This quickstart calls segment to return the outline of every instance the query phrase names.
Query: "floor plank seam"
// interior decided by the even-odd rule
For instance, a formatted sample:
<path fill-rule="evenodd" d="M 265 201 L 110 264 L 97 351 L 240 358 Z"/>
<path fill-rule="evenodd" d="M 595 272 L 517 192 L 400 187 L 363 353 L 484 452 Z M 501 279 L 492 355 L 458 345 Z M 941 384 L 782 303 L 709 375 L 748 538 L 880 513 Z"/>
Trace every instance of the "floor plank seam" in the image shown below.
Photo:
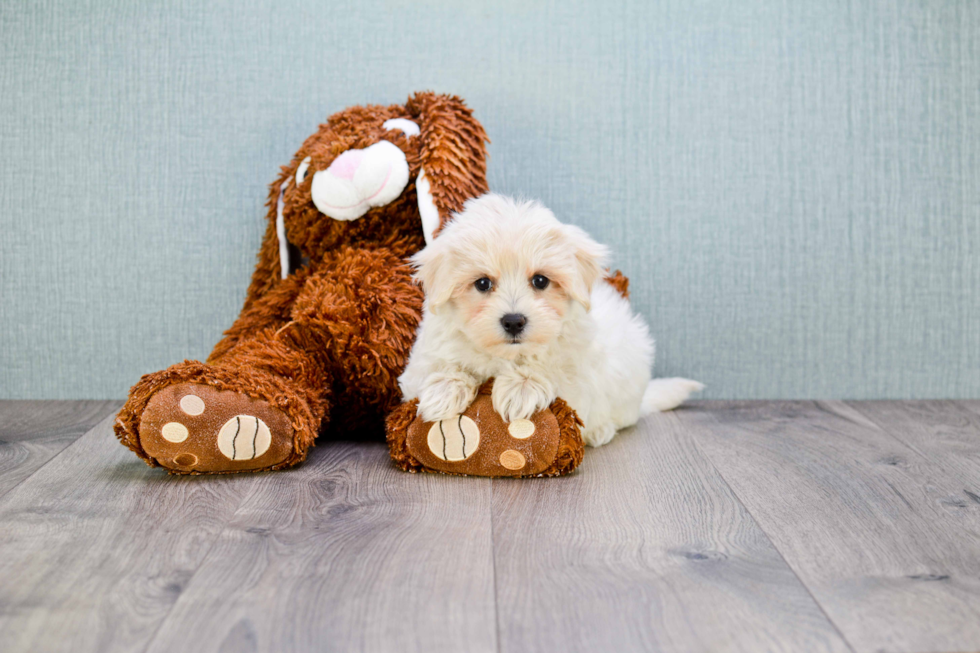
<path fill-rule="evenodd" d="M 173 603 L 167 611 L 167 612 L 157 625 L 153 632 L 147 640 L 145 647 L 142 649 L 145 653 L 150 650 L 163 628 L 167 623 L 170 617 L 176 609 L 183 595 L 183 591 Z M 216 535 L 209 544 L 207 551 L 202 557 L 201 561 L 187 578 L 185 588 L 191 584 L 194 578 L 210 557 L 212 551 L 222 535 L 223 535 L 226 529 L 221 529 Z"/>
<path fill-rule="evenodd" d="M 501 639 L 501 633 L 497 571 L 497 547 L 495 526 L 494 509 L 494 487 L 498 480 L 490 477 L 489 481 L 490 503 L 490 523 L 491 545 L 491 559 L 493 586 L 494 613 L 495 629 L 495 649 L 500 653 L 502 644 Z"/>
<path fill-rule="evenodd" d="M 96 429 L 102 426 L 107 419 L 114 418 L 117 409 L 113 409 L 111 413 L 103 417 L 93 426 L 81 434 L 70 444 L 43 463 L 27 476 L 0 494 L 0 500 L 1 500 L 18 488 L 40 471 L 71 449 L 84 437 Z"/>
<path fill-rule="evenodd" d="M 925 462 L 937 465 L 940 470 L 950 473 L 940 462 L 936 461 L 928 452 L 922 450 L 915 444 L 914 440 L 901 437 L 894 431 L 892 427 L 883 422 L 872 413 L 862 409 L 861 405 L 866 402 L 857 402 L 843 401 L 842 404 L 856 411 L 873 425 L 879 431 L 902 446 L 914 452 Z M 952 401 L 953 404 L 969 413 L 976 414 L 966 405 L 960 402 Z M 888 483 L 892 489 L 908 507 L 912 507 L 906 498 Z M 968 488 L 962 488 L 964 493 L 973 500 L 976 495 Z M 957 473 L 952 475 L 963 480 Z M 968 479 L 965 484 L 969 484 Z"/>
<path fill-rule="evenodd" d="M 924 452 L 915 446 L 914 442 L 907 441 L 894 433 L 871 414 L 861 409 L 860 404 L 863 402 L 858 402 L 844 401 L 843 404 L 856 411 L 869 421 L 881 432 L 886 435 L 891 439 L 896 441 L 902 446 L 911 450 L 925 460 L 929 460 L 929 456 Z"/>
<path fill-rule="evenodd" d="M 826 611 L 824 607 L 801 577 L 798 571 L 788 561 L 771 536 L 737 493 L 726 477 L 717 466 L 714 461 L 700 445 L 697 438 L 696 429 L 692 429 L 692 443 L 696 449 L 708 463 L 718 476 L 737 502 L 756 525 L 769 542 L 773 549 L 787 567 L 794 575 L 802 587 L 811 598 L 820 612 L 852 653 L 857 653 L 857 651 L 836 623 Z M 674 414 L 679 423 L 684 424 L 680 417 Z"/>
<path fill-rule="evenodd" d="M 148 652 L 185 594 L 185 589 L 191 585 L 195 577 L 208 561 L 214 548 L 221 538 L 229 529 L 228 525 L 233 522 L 249 493 L 240 493 L 239 503 L 228 517 L 224 526 L 216 530 L 215 535 L 208 545 L 207 551 L 202 555 L 199 563 L 187 578 L 180 595 L 171 605 L 166 614 L 160 621 L 152 634 L 147 640 L 146 645 L 143 649 L 144 653 Z M 187 477 L 176 477 L 176 482 L 182 482 Z"/>

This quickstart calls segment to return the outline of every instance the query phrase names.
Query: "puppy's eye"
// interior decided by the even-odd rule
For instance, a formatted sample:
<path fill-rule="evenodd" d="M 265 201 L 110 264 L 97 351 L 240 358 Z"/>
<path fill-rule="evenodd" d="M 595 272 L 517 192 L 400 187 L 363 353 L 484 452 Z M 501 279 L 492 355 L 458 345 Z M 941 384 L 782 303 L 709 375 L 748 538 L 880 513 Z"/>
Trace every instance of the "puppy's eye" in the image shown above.
<path fill-rule="evenodd" d="M 302 184 L 307 175 L 310 165 L 311 161 L 311 157 L 306 157 L 301 163 L 298 168 L 296 174 L 296 185 L 298 186 Z"/>
<path fill-rule="evenodd" d="M 539 274 L 535 274 L 531 279 L 531 283 L 533 287 L 539 290 L 543 290 L 547 288 L 550 283 L 549 279 L 543 275 Z"/>
<path fill-rule="evenodd" d="M 493 285 L 492 280 L 486 277 L 482 277 L 474 282 L 474 286 L 479 292 L 484 293 L 488 292 L 492 289 Z"/>

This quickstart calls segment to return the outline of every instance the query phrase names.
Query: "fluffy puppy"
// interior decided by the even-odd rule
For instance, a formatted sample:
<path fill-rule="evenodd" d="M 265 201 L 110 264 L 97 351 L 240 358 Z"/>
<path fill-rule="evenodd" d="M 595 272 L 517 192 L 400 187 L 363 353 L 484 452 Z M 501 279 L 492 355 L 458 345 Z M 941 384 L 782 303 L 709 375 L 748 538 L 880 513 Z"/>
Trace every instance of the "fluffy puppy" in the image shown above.
<path fill-rule="evenodd" d="M 475 398 L 479 385 L 493 376 L 492 406 L 507 422 L 530 417 L 560 396 L 574 408 L 583 422 L 584 443 L 595 447 L 611 441 L 617 430 L 635 424 L 643 414 L 674 408 L 703 385 L 686 379 L 650 379 L 655 347 L 646 325 L 613 286 L 603 281 L 608 250 L 577 227 L 560 223 L 548 209 L 536 202 L 518 202 L 502 195 L 490 194 L 469 201 L 431 244 L 411 259 L 426 293 L 423 320 L 407 366 L 399 381 L 405 400 L 419 398 L 418 415 L 430 423 L 461 414 Z"/>

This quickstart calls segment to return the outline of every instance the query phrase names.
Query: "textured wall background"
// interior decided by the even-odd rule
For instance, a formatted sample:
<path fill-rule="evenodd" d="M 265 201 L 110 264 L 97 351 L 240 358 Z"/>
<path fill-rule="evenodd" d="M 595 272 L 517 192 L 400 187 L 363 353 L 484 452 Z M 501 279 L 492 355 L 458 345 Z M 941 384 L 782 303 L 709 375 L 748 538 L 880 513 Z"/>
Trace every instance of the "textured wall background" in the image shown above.
<path fill-rule="evenodd" d="M 709 397 L 979 397 L 980 377 L 980 2 L 697 0 L 650 2 L 513 1 L 480 5 L 448 0 L 313 2 L 248 0 L 214 3 L 106 2 L 3 2 L 0 16 L 0 397 L 122 397 L 138 376 L 186 357 L 202 358 L 239 311 L 262 232 L 265 185 L 322 118 L 349 104 L 401 102 L 412 90 L 430 88 L 464 95 L 492 136 L 490 182 L 495 190 L 540 198 L 565 220 L 581 224 L 612 246 L 659 341 L 658 375 L 684 374 L 707 382 Z"/>

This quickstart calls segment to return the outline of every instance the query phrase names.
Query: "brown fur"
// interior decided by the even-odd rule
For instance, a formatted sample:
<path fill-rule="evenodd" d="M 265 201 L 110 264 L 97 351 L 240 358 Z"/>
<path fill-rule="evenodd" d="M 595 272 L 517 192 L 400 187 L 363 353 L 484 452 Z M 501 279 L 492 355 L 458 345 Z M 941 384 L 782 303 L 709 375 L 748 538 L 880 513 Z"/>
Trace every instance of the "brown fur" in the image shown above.
<path fill-rule="evenodd" d="M 468 200 L 486 192 L 486 133 L 460 98 L 425 92 L 413 95 L 405 105 L 353 107 L 334 115 L 306 140 L 269 188 L 267 227 L 242 312 L 205 362 L 187 361 L 143 377 L 131 390 L 129 399 L 119 414 L 115 428 L 118 438 L 151 466 L 168 465 L 147 455 L 139 441 L 140 418 L 152 395 L 167 386 L 191 381 L 261 399 L 285 413 L 294 430 L 292 455 L 272 468 L 290 467 L 303 460 L 317 435 L 327 426 L 341 431 L 382 429 L 382 416 L 398 404 L 397 378 L 405 366 L 421 315 L 423 296 L 404 260 L 425 246 L 414 183 L 423 165 L 442 224 Z M 337 156 L 351 148 L 364 148 L 385 138 L 403 150 L 409 165 L 410 181 L 399 198 L 352 221 L 335 221 L 319 213 L 309 194 L 313 171 L 326 169 Z M 288 181 L 283 212 L 288 239 L 310 263 L 281 280 L 275 212 L 282 182 Z M 410 139 L 398 130 L 385 130 L 381 124 L 391 118 L 407 118 L 419 124 L 422 134 Z M 311 172 L 297 188 L 295 170 L 307 155 L 312 158 Z"/>
<path fill-rule="evenodd" d="M 619 270 L 616 271 L 604 279 L 617 290 L 624 299 L 629 299 L 629 292 L 628 288 L 629 284 L 629 279 Z"/>

